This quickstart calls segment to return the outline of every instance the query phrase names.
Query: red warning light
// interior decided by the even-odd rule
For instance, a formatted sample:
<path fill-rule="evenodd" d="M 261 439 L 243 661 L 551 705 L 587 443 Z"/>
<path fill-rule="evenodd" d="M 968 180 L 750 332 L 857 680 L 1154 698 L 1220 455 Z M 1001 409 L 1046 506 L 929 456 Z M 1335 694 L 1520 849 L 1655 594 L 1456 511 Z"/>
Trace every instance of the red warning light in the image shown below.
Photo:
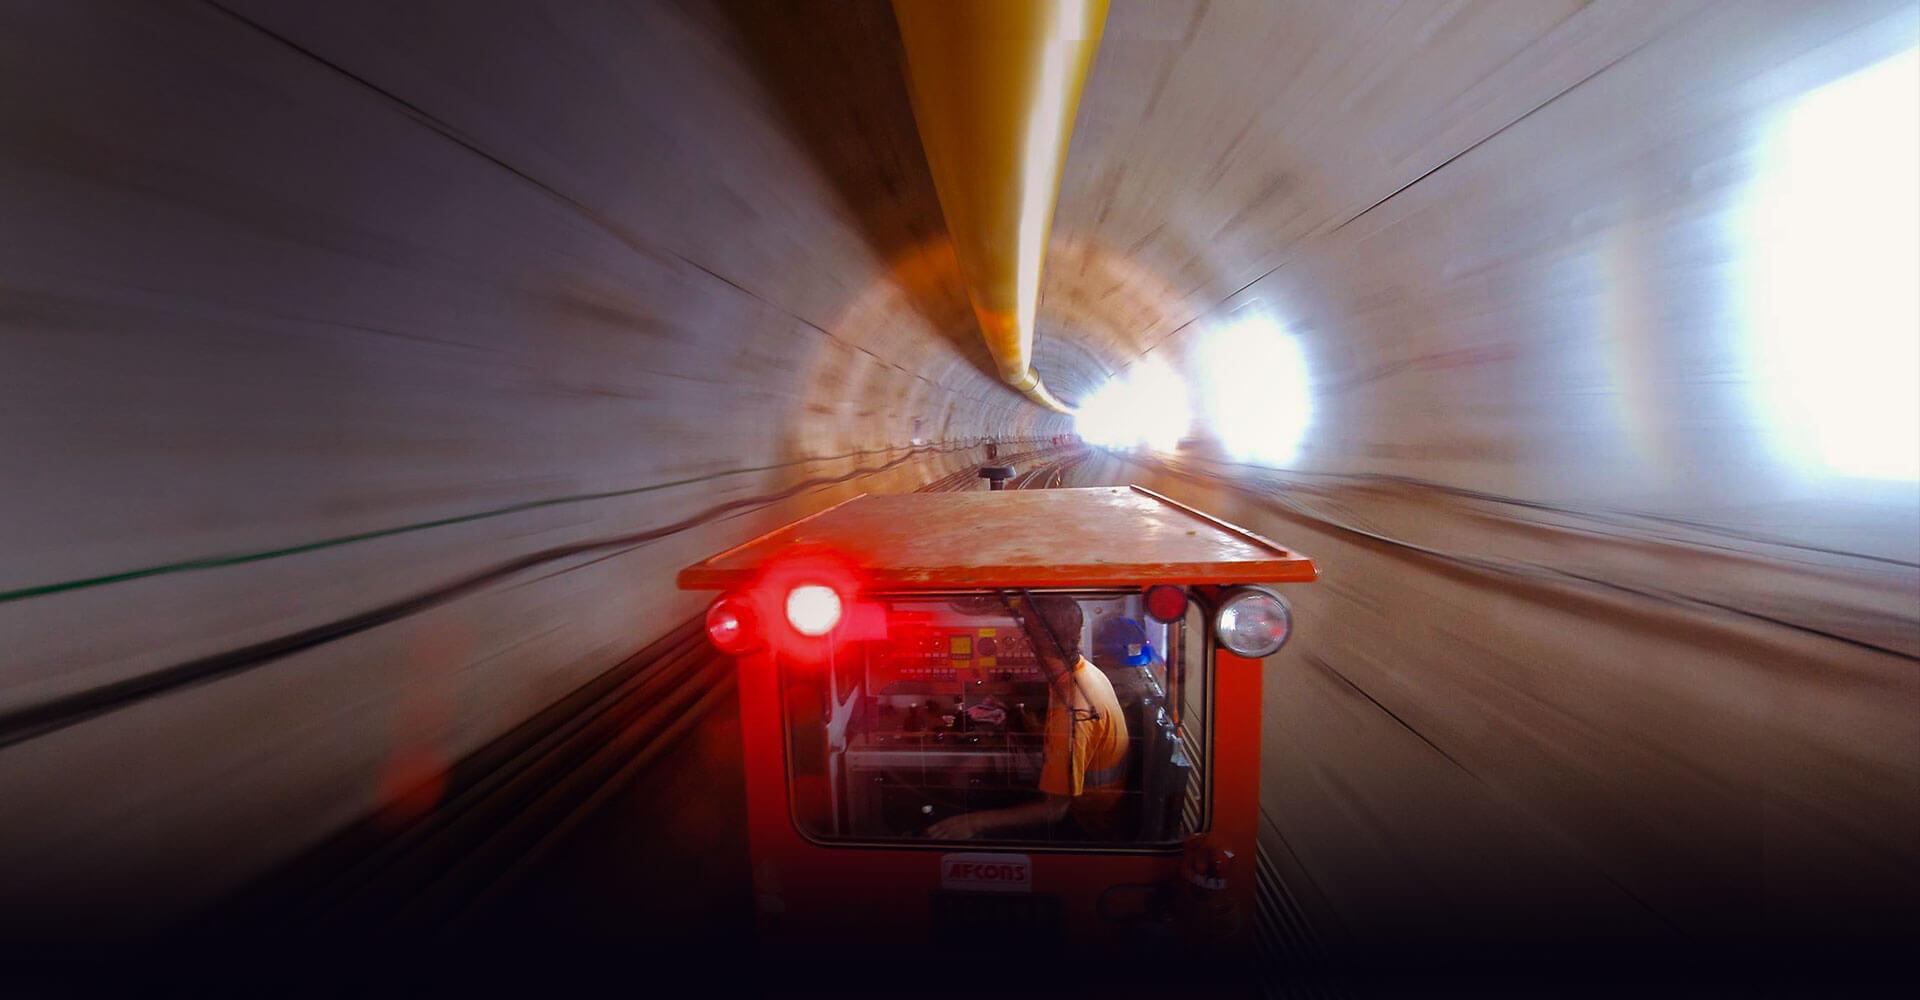
<path fill-rule="evenodd" d="M 850 559 L 835 551 L 798 545 L 766 563 L 749 586 L 736 593 L 751 604 L 761 634 L 759 638 L 783 663 L 806 665 L 826 665 L 836 649 L 845 643 L 884 635 L 885 628 L 883 611 L 860 600 L 860 575 Z"/>
<path fill-rule="evenodd" d="M 1145 596 L 1146 614 L 1156 622 L 1169 623 L 1182 619 L 1186 612 L 1188 600 L 1185 590 L 1180 587 L 1169 585 L 1157 585 L 1148 589 Z"/>
<path fill-rule="evenodd" d="M 757 646 L 762 639 L 756 617 L 749 602 L 732 596 L 723 596 L 708 609 L 705 628 L 716 647 L 730 654 L 745 652 Z"/>
<path fill-rule="evenodd" d="M 811 637 L 825 636 L 840 622 L 843 611 L 843 603 L 838 593 L 831 587 L 820 584 L 804 584 L 791 589 L 787 594 L 784 606 L 788 623 L 801 635 Z"/>

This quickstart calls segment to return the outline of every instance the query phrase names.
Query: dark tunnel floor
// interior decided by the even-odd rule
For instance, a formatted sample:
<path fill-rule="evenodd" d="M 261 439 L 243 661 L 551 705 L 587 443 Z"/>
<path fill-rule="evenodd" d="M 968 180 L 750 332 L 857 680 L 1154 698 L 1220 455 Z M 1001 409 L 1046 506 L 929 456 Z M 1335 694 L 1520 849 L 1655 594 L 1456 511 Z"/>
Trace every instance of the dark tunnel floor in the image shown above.
<path fill-rule="evenodd" d="M 715 704 L 681 742 L 544 854 L 513 889 L 479 915 L 464 936 L 481 940 L 630 942 L 649 950 L 705 944 L 716 939 L 750 940 L 754 929 L 737 698 L 730 693 Z"/>

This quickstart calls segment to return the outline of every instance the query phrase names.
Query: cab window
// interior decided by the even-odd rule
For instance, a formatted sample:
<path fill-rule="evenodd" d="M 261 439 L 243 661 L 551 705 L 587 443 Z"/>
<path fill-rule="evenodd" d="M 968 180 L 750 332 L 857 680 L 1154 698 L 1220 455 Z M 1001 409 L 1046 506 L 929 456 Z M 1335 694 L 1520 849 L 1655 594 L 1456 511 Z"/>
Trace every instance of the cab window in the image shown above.
<path fill-rule="evenodd" d="M 825 664 L 782 663 L 793 814 L 803 833 L 823 840 L 1168 845 L 1180 842 L 1198 823 L 1200 719 L 1184 717 L 1205 697 L 1206 659 L 1191 661 L 1186 623 L 1161 624 L 1146 617 L 1139 592 L 991 592 L 881 597 L 885 636 L 843 644 Z"/>

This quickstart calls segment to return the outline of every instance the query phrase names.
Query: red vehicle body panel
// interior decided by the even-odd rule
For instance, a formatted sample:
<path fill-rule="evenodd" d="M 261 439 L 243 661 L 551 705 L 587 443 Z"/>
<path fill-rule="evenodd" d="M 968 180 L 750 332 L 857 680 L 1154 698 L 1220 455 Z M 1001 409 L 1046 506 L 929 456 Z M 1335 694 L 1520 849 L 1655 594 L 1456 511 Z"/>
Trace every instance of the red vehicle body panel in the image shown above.
<path fill-rule="evenodd" d="M 863 946 L 929 944 L 932 896 L 943 889 L 943 857 L 966 852 L 1026 855 L 1031 871 L 991 871 L 992 876 L 1026 876 L 1025 891 L 1058 898 L 1068 942 L 1094 943 L 1112 935 L 1113 925 L 1098 914 L 1099 898 L 1112 885 L 1159 883 L 1177 894 L 1191 892 L 1189 851 L 1231 851 L 1236 857 L 1225 885 L 1206 894 L 1213 917 L 1197 943 L 1203 951 L 1232 954 L 1250 947 L 1254 907 L 1254 853 L 1258 828 L 1262 664 L 1205 644 L 1214 654 L 1208 775 L 1211 810 L 1195 837 L 1183 846 L 1131 848 L 900 842 L 865 844 L 815 841 L 802 834 L 793 817 L 779 655 L 774 644 L 739 657 L 738 678 L 757 910 L 764 940 L 777 945 L 845 941 L 853 930 Z M 683 570 L 678 581 L 684 589 L 751 589 L 790 551 L 831 552 L 851 567 L 864 593 L 1007 588 L 1141 589 L 1160 583 L 1187 586 L 1204 599 L 1217 596 L 1219 585 L 1311 581 L 1317 573 L 1310 558 L 1139 487 L 860 497 L 763 536 Z"/>

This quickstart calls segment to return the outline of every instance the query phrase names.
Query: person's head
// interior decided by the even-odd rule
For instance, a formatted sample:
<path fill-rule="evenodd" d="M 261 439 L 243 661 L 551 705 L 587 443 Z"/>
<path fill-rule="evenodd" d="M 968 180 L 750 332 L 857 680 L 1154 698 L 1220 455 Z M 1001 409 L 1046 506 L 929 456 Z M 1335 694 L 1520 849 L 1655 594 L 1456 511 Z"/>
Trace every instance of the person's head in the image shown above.
<path fill-rule="evenodd" d="M 1153 663 L 1155 653 L 1140 622 L 1128 617 L 1111 617 L 1101 622 L 1096 629 L 1093 646 L 1093 661 L 1103 668 L 1113 669 L 1123 666 L 1139 667 Z"/>
<path fill-rule="evenodd" d="M 1042 595 L 1028 599 L 1022 595 L 1015 595 L 1011 604 L 1036 655 L 1052 677 L 1067 674 L 1080 655 L 1079 644 L 1084 615 L 1077 601 L 1063 596 Z"/>

